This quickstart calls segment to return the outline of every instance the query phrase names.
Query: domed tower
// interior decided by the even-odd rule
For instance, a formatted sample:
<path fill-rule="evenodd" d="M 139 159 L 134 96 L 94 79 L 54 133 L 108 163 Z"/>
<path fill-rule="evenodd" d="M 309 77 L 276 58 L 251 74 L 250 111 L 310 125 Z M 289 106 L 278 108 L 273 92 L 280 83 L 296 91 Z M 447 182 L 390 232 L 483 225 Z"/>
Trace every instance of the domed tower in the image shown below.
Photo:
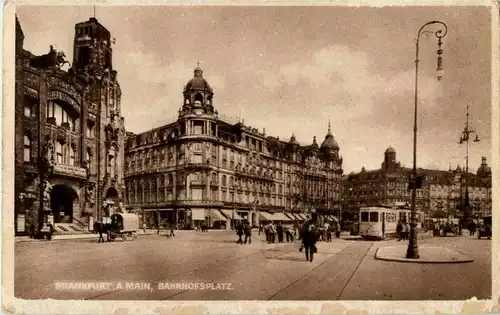
<path fill-rule="evenodd" d="M 217 123 L 217 112 L 214 108 L 212 103 L 214 94 L 212 89 L 208 83 L 203 77 L 203 72 L 199 65 L 194 70 L 194 77 L 188 81 L 183 90 L 183 105 L 179 112 L 178 122 L 180 127 L 180 134 L 183 135 L 217 136 L 218 132 Z"/>
<path fill-rule="evenodd" d="M 328 160 L 332 160 L 336 158 L 338 155 L 339 148 L 338 144 L 335 140 L 333 135 L 331 132 L 331 126 L 329 121 L 327 136 L 326 134 L 325 139 L 321 145 L 321 151 L 325 156 Z"/>
<path fill-rule="evenodd" d="M 203 113 L 214 113 L 213 100 L 213 96 L 214 94 L 212 89 L 208 83 L 203 77 L 203 72 L 199 65 L 194 69 L 194 77 L 185 85 L 183 93 L 184 101 L 183 110 L 192 110 Z"/>
<path fill-rule="evenodd" d="M 491 176 L 492 172 L 491 171 L 491 167 L 488 166 L 486 157 L 482 157 L 482 162 L 480 167 L 478 168 L 477 173 L 478 176 L 485 177 Z"/>
<path fill-rule="evenodd" d="M 385 150 L 384 155 L 384 161 L 382 164 L 382 169 L 386 170 L 391 168 L 397 165 L 396 158 L 396 150 L 391 146 L 390 146 Z"/>

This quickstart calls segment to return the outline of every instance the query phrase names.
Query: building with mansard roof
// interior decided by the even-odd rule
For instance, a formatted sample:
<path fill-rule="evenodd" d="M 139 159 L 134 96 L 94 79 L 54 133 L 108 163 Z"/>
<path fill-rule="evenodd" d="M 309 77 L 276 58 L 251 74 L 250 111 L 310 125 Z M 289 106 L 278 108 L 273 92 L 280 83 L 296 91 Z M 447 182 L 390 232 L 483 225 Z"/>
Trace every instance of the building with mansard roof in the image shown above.
<path fill-rule="evenodd" d="M 298 143 L 294 135 L 287 142 L 266 134 L 241 122 L 234 124 L 219 118 L 218 112 L 215 107 L 213 90 L 203 76 L 203 72 L 199 65 L 194 71 L 194 76 L 185 86 L 183 92 L 183 103 L 178 112 L 178 119 L 166 125 L 137 134 L 128 134 L 126 142 L 125 163 L 125 178 L 127 207 L 141 215 L 148 226 L 173 223 L 189 227 L 204 221 L 211 226 L 218 224 L 228 226 L 237 219 L 245 219 L 256 225 L 260 221 L 286 221 L 298 217 L 290 214 L 311 211 L 329 213 L 340 207 L 340 184 L 342 173 L 342 158 L 339 153 L 339 147 L 329 128 L 326 136 L 320 148 L 315 137 L 312 144 L 303 146 Z M 299 218 L 305 216 L 297 214 Z"/>
<path fill-rule="evenodd" d="M 27 233 L 32 224 L 40 226 L 44 222 L 53 222 L 58 233 L 74 233 L 88 229 L 89 224 L 109 215 L 122 201 L 123 193 L 124 122 L 120 108 L 121 90 L 117 78 L 117 72 L 112 65 L 112 40 L 110 32 L 94 18 L 75 25 L 73 60 L 68 70 L 64 70 L 69 63 L 61 51 L 56 51 L 51 45 L 48 54 L 37 56 L 24 49 L 24 33 L 16 16 L 15 129 L 15 221 L 17 234 Z"/>
<path fill-rule="evenodd" d="M 458 216 L 465 213 L 460 208 L 465 202 L 465 191 L 467 186 L 469 201 L 469 213 L 475 216 L 491 214 L 491 178 L 491 169 L 488 165 L 484 156 L 481 165 L 478 169 L 477 174 L 470 173 L 466 175 L 459 165 L 454 171 L 450 167 L 448 171 L 418 168 L 417 175 L 423 177 L 423 187 L 417 190 L 417 208 L 430 216 Z M 366 171 L 364 167 L 359 173 L 352 173 L 343 177 L 343 208 L 347 211 L 346 215 L 354 217 L 361 205 L 382 204 L 411 203 L 411 190 L 409 190 L 409 180 L 413 169 L 404 167 L 396 160 L 396 150 L 390 146 L 384 153 L 384 160 L 379 170 Z"/>

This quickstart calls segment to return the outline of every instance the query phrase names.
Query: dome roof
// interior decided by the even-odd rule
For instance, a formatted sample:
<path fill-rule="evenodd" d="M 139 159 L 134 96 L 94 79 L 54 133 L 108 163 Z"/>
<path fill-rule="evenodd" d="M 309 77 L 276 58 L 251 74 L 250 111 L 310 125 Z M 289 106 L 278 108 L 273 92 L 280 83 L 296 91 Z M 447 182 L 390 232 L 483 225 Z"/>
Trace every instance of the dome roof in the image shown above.
<path fill-rule="evenodd" d="M 194 69 L 194 77 L 190 80 L 188 82 L 185 87 L 185 91 L 188 90 L 195 90 L 208 91 L 212 92 L 212 89 L 208 83 L 203 77 L 203 72 L 199 65 Z"/>
<path fill-rule="evenodd" d="M 391 147 L 393 146 L 389 146 L 385 151 L 385 153 L 396 153 L 395 149 L 393 148 Z"/>
<path fill-rule="evenodd" d="M 325 139 L 321 145 L 321 149 L 339 149 L 338 143 L 336 142 L 332 133 L 331 132 L 331 125 L 329 120 L 328 127 L 328 131 L 326 137 L 325 135 Z"/>
<path fill-rule="evenodd" d="M 299 145 L 298 141 L 296 139 L 294 134 L 292 134 L 292 135 L 289 142 L 291 144 Z"/>
<path fill-rule="evenodd" d="M 482 157 L 482 161 L 481 165 L 478 169 L 477 171 L 477 175 L 491 175 L 491 167 L 488 166 L 486 161 L 486 157 Z"/>
<path fill-rule="evenodd" d="M 487 166 L 480 166 L 477 171 L 477 175 L 487 175 L 491 174 L 491 167 L 490 167 L 486 165 Z"/>
<path fill-rule="evenodd" d="M 321 145 L 321 148 L 324 149 L 328 149 L 330 148 L 337 149 L 339 148 L 338 144 L 334 138 L 334 137 L 330 131 L 329 131 L 325 137 L 325 139 Z"/>

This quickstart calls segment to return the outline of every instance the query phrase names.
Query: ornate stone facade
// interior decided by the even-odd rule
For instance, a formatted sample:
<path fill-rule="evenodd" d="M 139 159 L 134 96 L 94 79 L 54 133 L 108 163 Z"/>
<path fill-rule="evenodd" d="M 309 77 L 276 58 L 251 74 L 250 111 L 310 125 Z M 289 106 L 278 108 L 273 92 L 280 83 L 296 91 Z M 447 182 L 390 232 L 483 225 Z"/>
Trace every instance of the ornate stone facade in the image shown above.
<path fill-rule="evenodd" d="M 283 141 L 242 123 L 232 124 L 219 118 L 213 102 L 213 90 L 203 77 L 201 68 L 197 67 L 194 72 L 194 78 L 187 83 L 183 92 L 183 104 L 179 111 L 177 121 L 139 134 L 127 134 L 125 159 L 125 177 L 128 208 L 145 213 L 146 223 L 154 225 L 160 216 L 160 221 L 183 222 L 189 226 L 193 220 L 210 220 L 211 210 L 220 210 L 231 218 L 241 217 L 255 224 L 258 220 L 257 212 L 303 212 L 315 209 L 319 212 L 328 212 L 339 208 L 342 164 L 338 145 L 329 131 L 320 148 L 315 139 L 311 145 L 301 147 L 293 135 L 290 141 Z"/>
<path fill-rule="evenodd" d="M 352 173 L 345 176 L 343 182 L 343 207 L 346 211 L 346 216 L 355 217 L 359 206 L 373 204 L 391 204 L 402 202 L 411 203 L 411 191 L 409 187 L 409 179 L 413 169 L 403 167 L 396 160 L 396 152 L 391 146 L 384 153 L 384 161 L 379 170 L 367 171 L 363 167 L 360 173 Z M 422 189 L 417 189 L 417 208 L 432 216 L 458 216 L 465 211 L 460 211 L 460 206 L 464 204 L 465 192 L 466 187 L 465 182 L 466 178 L 465 172 L 458 166 L 455 170 L 444 171 L 418 168 L 417 172 L 418 176 L 423 176 L 423 184 Z M 468 173 L 467 180 L 470 210 L 474 216 L 485 215 L 491 213 L 491 171 L 486 162 L 486 158 L 483 157 L 481 166 L 476 174 Z"/>
<path fill-rule="evenodd" d="M 24 34 L 16 17 L 16 161 L 15 178 L 16 194 L 16 233 L 27 233 L 32 223 L 39 226 L 44 220 L 53 220 L 55 225 L 76 223 L 84 228 L 91 216 L 97 219 L 106 215 L 106 204 L 118 205 L 121 201 L 123 185 L 124 130 L 123 119 L 120 115 L 121 90 L 117 80 L 117 72 L 112 69 L 110 32 L 94 18 L 75 25 L 74 52 L 73 62 L 67 71 L 62 68 L 70 62 L 64 60 L 64 53 L 55 51 L 51 45 L 48 55 L 36 56 L 23 49 Z M 25 222 L 17 225 L 18 219 Z M 39 201 L 44 198 L 41 208 Z"/>

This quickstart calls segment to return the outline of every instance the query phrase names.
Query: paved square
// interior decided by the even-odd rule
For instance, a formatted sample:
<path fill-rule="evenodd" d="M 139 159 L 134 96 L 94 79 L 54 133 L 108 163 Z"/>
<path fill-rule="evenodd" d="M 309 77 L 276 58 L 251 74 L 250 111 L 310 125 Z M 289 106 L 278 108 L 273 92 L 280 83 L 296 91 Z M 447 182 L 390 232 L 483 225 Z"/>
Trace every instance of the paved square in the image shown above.
<path fill-rule="evenodd" d="M 299 252 L 299 243 L 268 244 L 255 231 L 252 244 L 238 245 L 234 233 L 223 231 L 212 231 L 205 233 L 182 231 L 172 241 L 161 235 L 141 235 L 136 241 L 121 241 L 100 244 L 95 240 L 77 240 L 15 243 L 15 296 L 24 299 L 88 299 L 123 300 L 127 299 L 162 300 L 405 300 L 462 300 L 475 296 L 479 299 L 491 298 L 491 241 L 465 236 L 460 237 L 430 238 L 420 240 L 420 244 L 446 247 L 468 255 L 475 262 L 460 264 L 413 264 L 375 260 L 374 256 L 378 247 L 404 245 L 397 241 L 374 242 L 359 240 L 337 239 L 330 243 L 320 242 L 313 262 L 306 262 L 304 254 Z M 79 290 L 55 288 L 56 282 L 112 282 L 112 288 Z M 116 287 L 117 282 L 123 283 L 124 287 Z M 145 287 L 140 287 L 137 282 L 145 283 Z"/>

